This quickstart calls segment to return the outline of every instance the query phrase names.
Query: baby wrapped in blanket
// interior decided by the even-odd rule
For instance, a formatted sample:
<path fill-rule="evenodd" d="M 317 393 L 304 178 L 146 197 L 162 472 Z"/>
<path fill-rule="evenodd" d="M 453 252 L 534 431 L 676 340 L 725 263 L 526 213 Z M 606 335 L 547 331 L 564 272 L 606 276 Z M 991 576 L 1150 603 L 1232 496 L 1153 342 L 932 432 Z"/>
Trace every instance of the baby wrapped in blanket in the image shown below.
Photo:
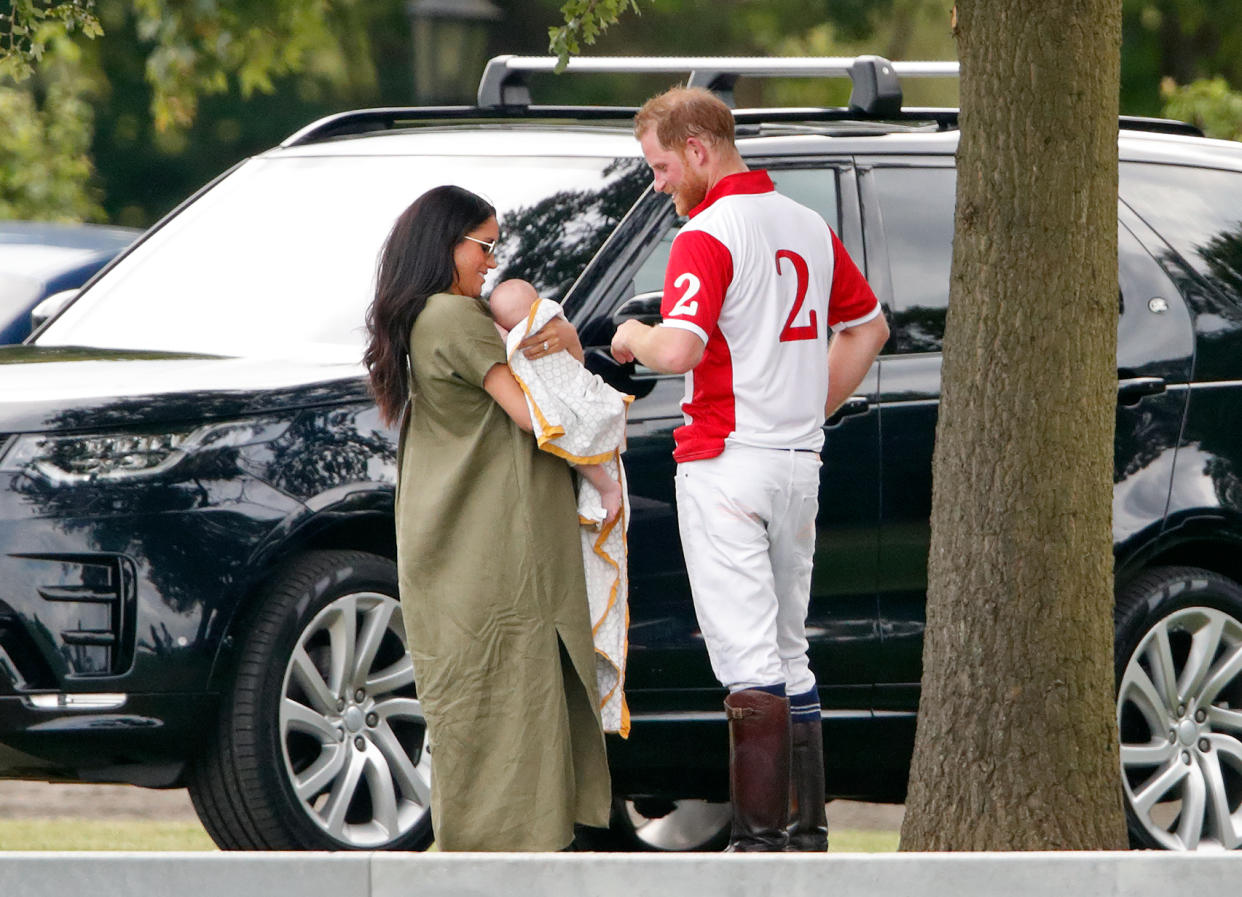
<path fill-rule="evenodd" d="M 533 287 L 523 280 L 508 280 L 496 286 L 489 301 L 496 324 L 507 330 L 507 359 L 511 370 L 524 392 L 539 447 L 569 461 L 582 476 L 577 500 L 588 600 L 593 628 L 601 715 L 605 730 L 628 735 L 629 717 L 623 691 L 628 631 L 628 585 L 626 532 L 630 515 L 620 454 L 624 450 L 626 410 L 633 397 L 615 390 L 589 371 L 566 350 L 530 360 L 517 348 L 522 341 L 562 313 L 559 303 L 539 298 Z"/>

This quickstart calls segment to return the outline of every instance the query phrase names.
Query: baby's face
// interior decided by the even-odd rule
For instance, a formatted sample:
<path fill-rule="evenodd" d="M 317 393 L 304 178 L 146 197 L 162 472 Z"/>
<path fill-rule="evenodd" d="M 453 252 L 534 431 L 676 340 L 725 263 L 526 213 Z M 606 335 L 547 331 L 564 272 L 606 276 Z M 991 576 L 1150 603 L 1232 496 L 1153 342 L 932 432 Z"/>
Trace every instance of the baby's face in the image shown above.
<path fill-rule="evenodd" d="M 494 320 L 504 328 L 511 329 L 521 320 L 522 314 L 516 303 L 509 301 L 509 297 L 493 295 L 490 301 L 491 308 Z"/>
<path fill-rule="evenodd" d="M 504 328 L 511 329 L 519 324 L 528 314 L 531 306 L 537 298 L 535 291 L 529 285 L 521 284 L 508 283 L 499 285 L 494 289 L 490 300 L 490 304 L 494 320 Z"/>

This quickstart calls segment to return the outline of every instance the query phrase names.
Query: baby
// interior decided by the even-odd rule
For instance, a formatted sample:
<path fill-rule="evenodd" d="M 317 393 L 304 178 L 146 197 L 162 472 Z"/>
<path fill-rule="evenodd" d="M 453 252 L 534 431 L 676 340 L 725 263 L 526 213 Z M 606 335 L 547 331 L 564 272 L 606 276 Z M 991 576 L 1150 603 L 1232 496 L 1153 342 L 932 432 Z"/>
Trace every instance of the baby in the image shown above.
<path fill-rule="evenodd" d="M 508 332 L 522 325 L 527 319 L 535 303 L 551 301 L 541 299 L 531 284 L 521 279 L 511 279 L 498 284 L 493 290 L 489 300 L 493 318 L 499 327 Z M 598 491 L 606 516 L 603 524 L 612 523 L 622 507 L 622 488 L 619 481 L 611 476 L 601 463 L 577 464 L 570 461 L 571 465 Z M 562 358 L 573 358 L 566 353 L 556 353 L 531 361 L 533 365 L 545 365 L 551 363 L 564 364 Z M 582 377 L 594 381 L 595 377 L 574 359 L 575 364 Z"/>

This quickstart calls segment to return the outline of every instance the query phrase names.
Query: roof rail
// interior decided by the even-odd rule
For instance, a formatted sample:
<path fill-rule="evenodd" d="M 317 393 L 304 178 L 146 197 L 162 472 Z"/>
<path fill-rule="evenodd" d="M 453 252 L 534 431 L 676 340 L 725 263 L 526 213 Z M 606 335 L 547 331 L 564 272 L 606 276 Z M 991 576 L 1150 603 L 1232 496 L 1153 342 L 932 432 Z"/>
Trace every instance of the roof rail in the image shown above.
<path fill-rule="evenodd" d="M 533 106 L 525 107 L 511 106 L 489 109 L 466 106 L 398 107 L 362 109 L 335 114 L 319 119 L 296 132 L 279 145 L 283 148 L 312 144 L 335 138 L 420 125 L 434 126 L 440 123 L 470 121 L 479 122 L 530 121 L 534 119 L 582 122 L 621 122 L 629 125 L 638 109 L 634 107 Z M 860 119 L 856 112 L 840 108 L 774 108 L 735 110 L 734 116 L 739 126 L 793 122 L 827 122 Z M 1174 120 L 1128 116 L 1119 116 L 1119 127 L 1123 130 L 1144 131 L 1202 137 L 1202 131 L 1194 125 Z M 906 107 L 883 117 L 887 121 L 933 122 L 942 130 L 957 128 L 959 110 Z"/>
<path fill-rule="evenodd" d="M 442 106 L 438 107 L 387 107 L 352 110 L 323 117 L 295 132 L 279 145 L 283 148 L 316 143 L 334 138 L 392 129 L 415 124 L 432 125 L 438 122 L 469 120 L 481 121 L 529 120 L 533 117 L 579 121 L 623 121 L 632 119 L 637 109 L 632 107 L 558 106 L 504 107 L 493 109 L 482 109 L 471 106 Z"/>
<path fill-rule="evenodd" d="M 1200 137 L 1204 136 L 1203 131 L 1196 125 L 1178 120 L 1135 116 L 1121 115 L 1119 119 L 1119 127 L 1124 130 L 1132 130 Z"/>
<path fill-rule="evenodd" d="M 865 115 L 880 116 L 900 112 L 903 92 L 898 77 L 958 77 L 958 63 L 950 61 L 893 62 L 878 56 L 838 57 L 579 57 L 570 57 L 566 71 L 585 73 L 689 73 L 687 85 L 705 87 L 717 93 L 732 107 L 734 85 L 740 76 L 779 77 L 849 77 L 853 85 L 850 100 L 850 109 Z M 530 106 L 532 101 L 527 79 L 531 73 L 553 72 L 558 61 L 556 57 L 502 55 L 492 58 L 485 68 L 478 91 L 478 106 L 487 109 Z"/>

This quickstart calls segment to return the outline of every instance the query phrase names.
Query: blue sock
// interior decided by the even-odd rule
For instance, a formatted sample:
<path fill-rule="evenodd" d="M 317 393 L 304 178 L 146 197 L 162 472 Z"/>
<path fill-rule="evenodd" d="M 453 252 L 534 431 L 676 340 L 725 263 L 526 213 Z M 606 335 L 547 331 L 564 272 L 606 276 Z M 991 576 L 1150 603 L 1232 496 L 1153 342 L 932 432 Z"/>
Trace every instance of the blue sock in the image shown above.
<path fill-rule="evenodd" d="M 813 686 L 810 690 L 790 697 L 791 721 L 796 723 L 801 722 L 818 722 L 821 718 L 821 710 L 816 687 Z"/>

